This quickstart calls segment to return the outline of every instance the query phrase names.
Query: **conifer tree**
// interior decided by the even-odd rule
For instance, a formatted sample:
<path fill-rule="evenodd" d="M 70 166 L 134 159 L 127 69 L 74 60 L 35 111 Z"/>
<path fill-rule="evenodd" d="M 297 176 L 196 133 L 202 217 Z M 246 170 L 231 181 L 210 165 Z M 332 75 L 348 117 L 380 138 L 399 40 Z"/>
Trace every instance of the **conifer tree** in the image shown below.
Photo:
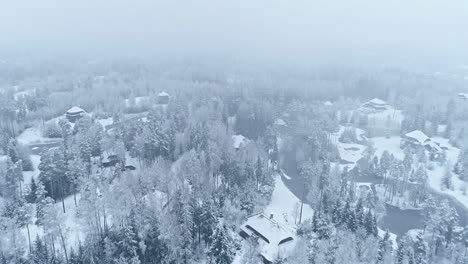
<path fill-rule="evenodd" d="M 208 255 L 210 259 L 210 263 L 219 264 L 231 264 L 234 258 L 236 246 L 234 241 L 230 236 L 225 227 L 218 227 L 215 232 L 214 239 L 213 237 L 213 242 L 208 251 Z"/>

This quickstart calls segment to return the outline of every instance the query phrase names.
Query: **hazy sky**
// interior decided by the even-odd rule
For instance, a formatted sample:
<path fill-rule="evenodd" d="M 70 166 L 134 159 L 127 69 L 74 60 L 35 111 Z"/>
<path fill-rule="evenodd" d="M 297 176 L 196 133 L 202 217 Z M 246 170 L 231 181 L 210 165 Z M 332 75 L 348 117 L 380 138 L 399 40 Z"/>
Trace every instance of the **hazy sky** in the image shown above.
<path fill-rule="evenodd" d="M 202 0 L 184 1 L 172 0 L 164 1 L 82 0 L 76 1 L 50 0 L 0 0 L 0 51 L 4 53 L 14 50 L 25 51 L 33 54 L 50 53 L 71 53 L 129 55 L 133 54 L 210 55 L 237 57 L 260 57 L 284 59 L 311 60 L 318 58 L 349 58 L 358 59 L 362 56 L 404 60 L 428 60 L 465 61 L 468 56 L 468 0 L 462 0 L 344 0 L 340 1 L 326 0 L 290 0 L 286 1 L 266 0 Z"/>

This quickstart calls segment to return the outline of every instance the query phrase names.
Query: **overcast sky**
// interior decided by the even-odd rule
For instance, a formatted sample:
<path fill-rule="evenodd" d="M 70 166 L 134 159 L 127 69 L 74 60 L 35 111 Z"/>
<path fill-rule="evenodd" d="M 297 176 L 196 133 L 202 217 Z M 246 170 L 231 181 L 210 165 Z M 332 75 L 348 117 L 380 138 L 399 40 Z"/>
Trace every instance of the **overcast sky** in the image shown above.
<path fill-rule="evenodd" d="M 340 1 L 326 0 L 234 0 L 161 1 L 85 0 L 74 1 L 52 0 L 12 0 L 0 0 L 0 48 L 3 53 L 15 50 L 37 54 L 71 53 L 129 55 L 135 54 L 212 55 L 234 57 L 261 57 L 282 59 L 313 60 L 317 58 L 357 58 L 363 56 L 414 61 L 449 61 L 455 63 L 464 63 L 468 57 L 468 1 L 464 0 L 344 0 Z"/>

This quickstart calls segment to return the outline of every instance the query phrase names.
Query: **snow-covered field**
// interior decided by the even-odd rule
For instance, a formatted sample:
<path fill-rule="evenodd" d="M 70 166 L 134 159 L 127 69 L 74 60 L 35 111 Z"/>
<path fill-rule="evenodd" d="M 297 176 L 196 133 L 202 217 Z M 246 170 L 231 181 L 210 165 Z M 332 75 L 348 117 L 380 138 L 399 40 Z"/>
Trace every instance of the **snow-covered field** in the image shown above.
<path fill-rule="evenodd" d="M 403 151 L 400 147 L 401 138 L 396 136 L 394 136 L 389 138 L 383 137 L 376 137 L 371 139 L 372 143 L 373 141 L 373 146 L 375 150 L 375 155 L 380 158 L 382 155 L 384 151 L 388 151 L 389 153 L 394 155 L 394 157 L 398 159 L 403 160 L 404 156 L 404 152 Z"/>
<path fill-rule="evenodd" d="M 19 144 L 26 145 L 36 143 L 42 143 L 50 141 L 54 141 L 54 139 L 47 138 L 43 136 L 41 129 L 37 127 L 31 127 L 22 132 L 17 138 Z"/>

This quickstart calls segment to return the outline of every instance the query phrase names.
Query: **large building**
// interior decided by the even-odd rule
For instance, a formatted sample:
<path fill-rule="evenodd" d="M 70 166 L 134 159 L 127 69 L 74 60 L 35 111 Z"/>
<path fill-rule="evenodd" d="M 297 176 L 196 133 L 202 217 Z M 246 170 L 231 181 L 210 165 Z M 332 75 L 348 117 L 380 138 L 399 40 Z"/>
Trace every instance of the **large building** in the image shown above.
<path fill-rule="evenodd" d="M 280 258 L 282 259 L 287 258 L 288 255 L 294 247 L 295 241 L 295 233 L 287 227 L 281 225 L 275 221 L 273 215 L 268 216 L 263 213 L 258 213 L 250 216 L 245 224 L 240 227 L 240 235 L 245 239 L 256 239 L 258 243 L 261 255 L 265 263 L 272 263 L 275 259 Z"/>
<path fill-rule="evenodd" d="M 439 159 L 445 153 L 440 145 L 440 144 L 434 141 L 420 130 L 416 130 L 405 134 L 402 138 L 401 143 L 401 147 L 423 148 L 428 151 L 431 159 Z"/>
<path fill-rule="evenodd" d="M 388 104 L 384 101 L 380 99 L 376 98 L 373 99 L 363 104 L 361 107 L 364 108 L 375 111 L 384 111 L 388 109 Z"/>
<path fill-rule="evenodd" d="M 77 106 L 74 106 L 68 110 L 65 115 L 68 121 L 72 123 L 73 123 L 77 122 L 75 121 L 82 117 L 86 114 L 86 111 L 81 108 Z"/>

